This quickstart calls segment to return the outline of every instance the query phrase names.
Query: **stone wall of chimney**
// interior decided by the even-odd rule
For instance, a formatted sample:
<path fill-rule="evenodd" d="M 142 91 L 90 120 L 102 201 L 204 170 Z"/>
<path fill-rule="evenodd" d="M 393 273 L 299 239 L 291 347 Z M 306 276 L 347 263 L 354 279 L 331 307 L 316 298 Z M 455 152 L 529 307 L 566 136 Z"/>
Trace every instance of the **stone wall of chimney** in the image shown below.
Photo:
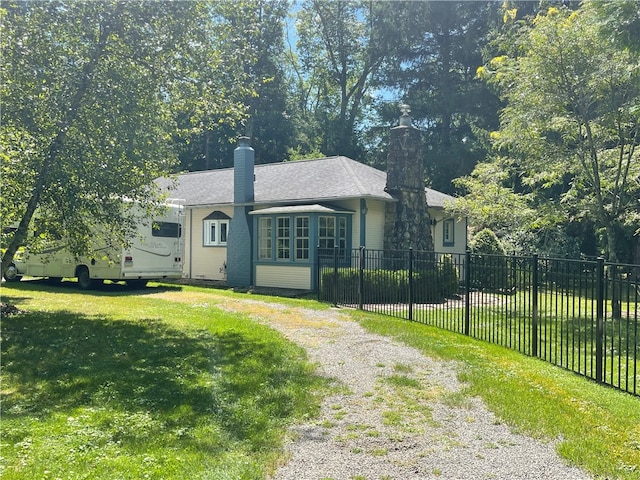
<path fill-rule="evenodd" d="M 417 251 L 434 251 L 434 246 L 431 231 L 431 221 L 427 208 L 425 191 L 422 140 L 420 131 L 411 125 L 411 118 L 408 114 L 408 107 L 404 106 L 399 126 L 391 128 L 387 165 L 387 176 L 386 191 L 396 199 L 395 203 L 387 205 L 385 217 L 384 248 L 391 250 L 407 250 L 411 248 Z"/>

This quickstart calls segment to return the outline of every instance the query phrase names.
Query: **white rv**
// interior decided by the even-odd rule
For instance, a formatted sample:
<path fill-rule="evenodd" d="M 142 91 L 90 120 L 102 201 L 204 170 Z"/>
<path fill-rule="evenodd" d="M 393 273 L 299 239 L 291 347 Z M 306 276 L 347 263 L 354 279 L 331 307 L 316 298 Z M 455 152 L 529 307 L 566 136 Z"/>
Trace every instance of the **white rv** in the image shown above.
<path fill-rule="evenodd" d="M 24 251 L 16 255 L 13 263 L 5 272 L 5 281 L 19 281 L 23 276 L 42 277 L 53 279 L 77 278 L 80 289 L 90 289 L 103 280 L 124 281 L 133 287 L 144 287 L 149 280 L 173 279 L 182 277 L 184 252 L 183 232 L 184 206 L 176 204 L 167 204 L 166 214 L 140 222 L 127 247 L 116 246 L 97 243 L 90 256 L 76 257 L 66 249 L 63 240 L 42 252 L 34 253 Z"/>

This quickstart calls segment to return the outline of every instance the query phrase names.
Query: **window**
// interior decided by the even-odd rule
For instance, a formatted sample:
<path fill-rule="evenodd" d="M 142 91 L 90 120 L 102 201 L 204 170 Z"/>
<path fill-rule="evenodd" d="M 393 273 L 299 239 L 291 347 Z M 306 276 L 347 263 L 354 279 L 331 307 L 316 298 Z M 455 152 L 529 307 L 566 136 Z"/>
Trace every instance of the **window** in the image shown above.
<path fill-rule="evenodd" d="M 448 219 L 443 221 L 443 246 L 453 246 L 455 242 L 454 233 L 454 228 L 455 226 L 454 219 Z"/>
<path fill-rule="evenodd" d="M 259 219 L 258 228 L 258 258 L 261 260 L 272 260 L 272 219 L 269 217 L 264 217 Z"/>
<path fill-rule="evenodd" d="M 285 260 L 290 258 L 290 217 L 278 217 L 277 220 L 277 260 Z"/>
<path fill-rule="evenodd" d="M 321 250 L 327 253 L 335 248 L 335 230 L 336 218 L 332 217 L 320 216 L 319 219 L 318 244 Z"/>
<path fill-rule="evenodd" d="M 204 220 L 203 228 L 204 232 L 204 246 L 222 246 L 227 244 L 229 221 L 227 220 Z"/>
<path fill-rule="evenodd" d="M 305 260 L 309 259 L 309 217 L 296 217 L 295 246 L 295 260 Z"/>
<path fill-rule="evenodd" d="M 169 222 L 154 221 L 152 228 L 152 237 L 181 238 L 181 226 L 179 223 Z"/>
<path fill-rule="evenodd" d="M 335 218 L 337 217 L 319 216 L 318 233 L 318 244 L 320 248 L 320 252 L 324 255 L 333 255 L 333 251 L 337 245 L 340 251 L 340 255 L 346 254 L 347 242 L 347 219 L 344 217 Z"/>
<path fill-rule="evenodd" d="M 228 234 L 230 217 L 221 211 L 214 211 L 203 219 L 203 246 L 223 246 L 227 244 L 227 240 Z"/>
<path fill-rule="evenodd" d="M 323 255 L 333 255 L 336 245 L 341 249 L 339 253 L 341 257 L 347 254 L 348 229 L 349 221 L 347 216 L 305 214 L 301 215 L 289 214 L 285 215 L 277 213 L 270 215 L 262 215 L 257 218 L 257 260 L 264 262 L 286 262 L 302 264 L 308 264 L 314 256 L 316 245 L 320 246 Z"/>
<path fill-rule="evenodd" d="M 346 218 L 342 217 L 338 219 L 338 230 L 337 243 L 341 252 L 345 252 L 347 245 L 347 223 Z"/>

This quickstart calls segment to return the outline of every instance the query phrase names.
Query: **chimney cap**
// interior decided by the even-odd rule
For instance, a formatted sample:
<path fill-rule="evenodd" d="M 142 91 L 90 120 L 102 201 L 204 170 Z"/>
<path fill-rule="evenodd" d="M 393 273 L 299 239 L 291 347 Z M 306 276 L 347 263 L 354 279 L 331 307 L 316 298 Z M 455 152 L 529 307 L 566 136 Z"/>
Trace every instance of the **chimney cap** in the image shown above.
<path fill-rule="evenodd" d="M 412 117 L 408 114 L 411 110 L 408 104 L 403 104 L 399 106 L 402 113 L 402 114 L 399 121 L 399 126 L 406 127 L 412 126 L 411 125 L 412 121 Z"/>

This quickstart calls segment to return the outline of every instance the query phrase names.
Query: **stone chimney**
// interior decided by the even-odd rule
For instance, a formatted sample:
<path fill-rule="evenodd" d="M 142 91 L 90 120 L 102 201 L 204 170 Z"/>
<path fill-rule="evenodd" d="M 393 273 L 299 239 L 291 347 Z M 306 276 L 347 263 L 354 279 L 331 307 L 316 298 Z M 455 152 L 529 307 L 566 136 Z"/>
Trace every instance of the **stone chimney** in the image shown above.
<path fill-rule="evenodd" d="M 388 149 L 386 190 L 397 202 L 387 204 L 385 220 L 384 239 L 384 249 L 389 250 L 407 250 L 412 247 L 415 251 L 422 251 L 433 252 L 434 246 L 431 231 L 431 223 L 427 208 L 424 177 L 423 154 L 421 132 L 416 128 L 412 126 L 412 119 L 409 115 L 410 110 L 408 105 L 401 105 L 402 114 L 398 126 L 391 129 Z"/>
<path fill-rule="evenodd" d="M 238 146 L 234 151 L 234 213 L 230 222 L 227 243 L 227 285 L 234 287 L 248 287 L 252 285 L 252 257 L 251 253 L 252 239 L 252 224 L 249 213 L 253 208 L 254 196 L 254 169 L 255 163 L 254 150 L 249 146 L 249 137 L 240 137 Z"/>

